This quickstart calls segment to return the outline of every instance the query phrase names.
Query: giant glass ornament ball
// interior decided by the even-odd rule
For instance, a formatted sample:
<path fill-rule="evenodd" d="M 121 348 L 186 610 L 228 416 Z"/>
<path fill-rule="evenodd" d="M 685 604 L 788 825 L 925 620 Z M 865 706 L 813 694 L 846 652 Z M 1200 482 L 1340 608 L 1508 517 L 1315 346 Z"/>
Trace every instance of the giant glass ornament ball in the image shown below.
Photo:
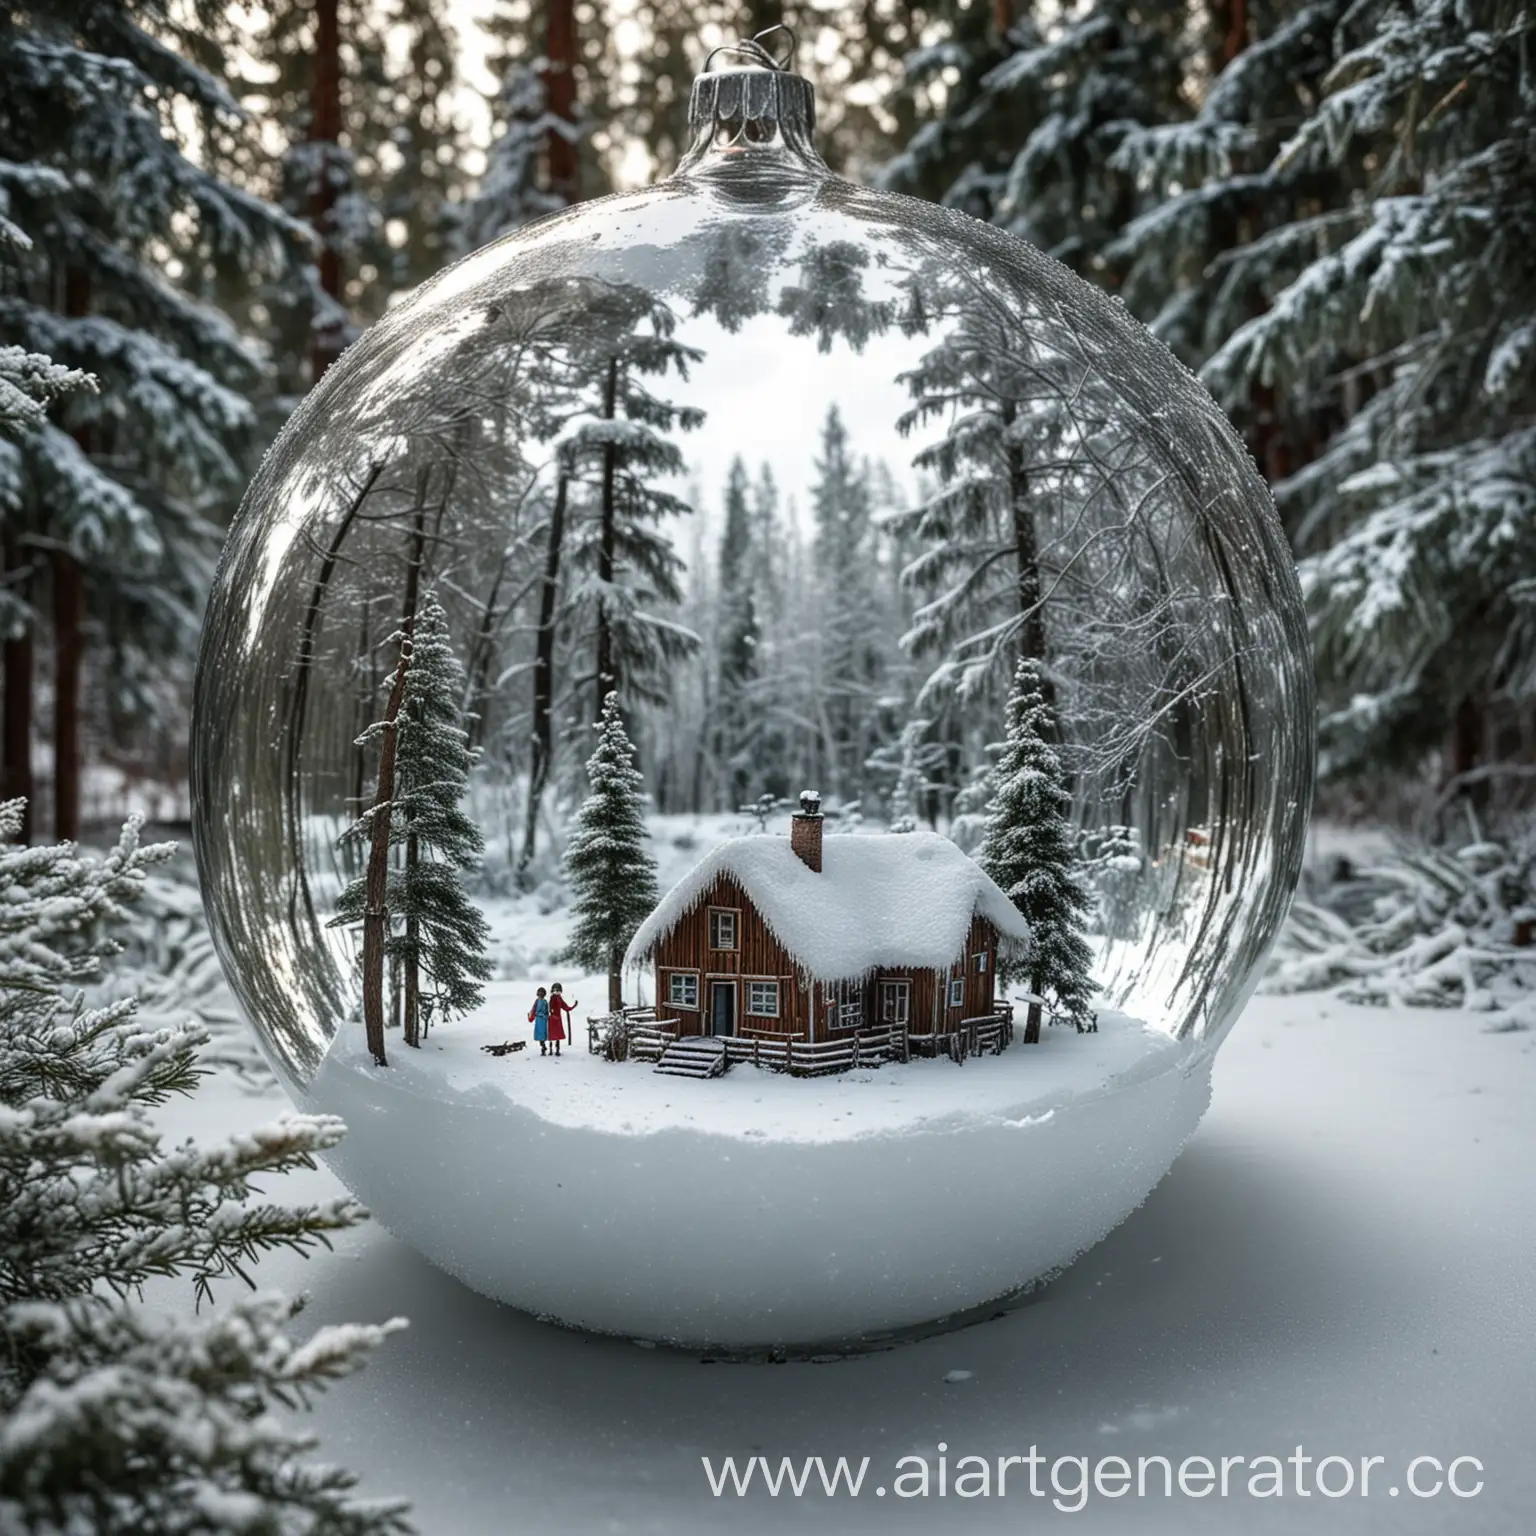
<path fill-rule="evenodd" d="M 328 370 L 267 456 L 232 529 L 212 595 L 198 674 L 194 734 L 195 846 L 217 947 L 233 988 L 295 1101 L 349 1121 L 332 1165 L 386 1226 L 480 1291 L 574 1325 L 696 1344 L 763 1345 L 855 1340 L 953 1317 L 1051 1273 L 1130 1213 L 1168 1168 L 1205 1108 L 1212 1054 L 1251 990 L 1299 873 L 1314 756 L 1310 657 L 1299 590 L 1283 533 L 1251 459 L 1203 387 L 1117 302 L 1020 240 L 955 212 L 849 183 L 817 158 L 808 83 L 759 56 L 695 82 L 692 148 L 666 181 L 545 217 L 464 258 L 392 310 Z M 520 847 L 533 713 L 552 708 L 558 736 L 595 716 L 595 673 L 619 686 L 673 669 L 679 554 L 692 547 L 695 486 L 716 504 L 736 458 L 806 515 L 833 411 L 851 455 L 888 465 L 887 507 L 905 508 L 902 557 L 931 567 L 917 663 L 936 676 L 918 709 L 942 732 L 996 740 L 1010 658 L 1044 654 L 1102 919 L 1095 941 L 1106 1004 L 1163 1032 L 1167 1050 L 1046 1112 L 868 1126 L 856 1096 L 825 1126 L 749 1138 L 696 1116 L 689 1097 L 728 1091 L 729 1080 L 675 1084 L 675 1127 L 506 1097 L 494 1084 L 424 1076 L 392 1033 L 389 1066 L 372 1067 L 362 1049 L 357 927 L 331 923 L 369 848 L 343 834 L 376 791 L 378 737 L 404 605 L 430 589 L 442 607 L 486 745 L 470 801 L 502 866 Z M 558 625 L 557 675 L 542 706 L 530 630 Z M 950 1072 L 985 1100 L 990 1059 L 900 1069 Z M 774 1078 L 763 1095 L 823 1092 L 801 1079 Z M 879 1097 L 880 1071 L 838 1091 Z M 622 1086 L 649 1075 L 630 1063 L 606 1068 Z"/>

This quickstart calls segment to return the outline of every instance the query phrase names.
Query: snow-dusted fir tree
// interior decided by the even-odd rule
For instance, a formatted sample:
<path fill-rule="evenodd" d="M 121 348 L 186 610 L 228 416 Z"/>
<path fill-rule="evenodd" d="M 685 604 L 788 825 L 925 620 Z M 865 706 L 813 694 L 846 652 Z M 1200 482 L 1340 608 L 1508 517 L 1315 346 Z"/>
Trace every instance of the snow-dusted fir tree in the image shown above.
<path fill-rule="evenodd" d="M 399 855 L 386 883 L 390 933 L 383 950 L 401 980 L 400 1013 L 406 1045 L 419 1046 L 422 1029 L 421 993 L 424 979 L 439 1019 L 465 1014 L 482 1002 L 481 984 L 490 977 L 487 922 L 464 890 L 462 874 L 478 865 L 483 849 L 483 835 L 462 808 L 474 757 L 469 747 L 464 715 L 465 675 L 449 636 L 446 615 L 434 592 L 426 592 L 417 610 L 408 649 L 396 728 L 393 793 L 388 806 L 372 806 L 344 835 L 369 839 L 376 816 L 390 815 L 389 844 Z M 367 898 L 367 871 L 346 885 L 332 925 L 352 925 L 364 920 Z M 370 728 L 364 739 L 377 739 L 387 728 L 382 723 Z"/>
<path fill-rule="evenodd" d="M 531 63 L 512 64 L 497 94 L 494 115 L 500 128 L 486 153 L 486 165 L 475 194 L 465 201 L 459 229 L 459 247 L 471 251 L 537 218 L 565 206 L 562 197 L 539 186 L 540 166 L 549 134 L 558 134 L 574 142 L 580 130 L 548 110 L 542 69 Z"/>
<path fill-rule="evenodd" d="M 219 1531 L 382 1533 L 407 1529 L 401 1505 L 359 1502 L 349 1473 L 301 1460 L 311 1442 L 283 1423 L 292 1407 L 359 1367 L 392 1326 L 333 1325 L 300 1342 L 287 1334 L 299 1304 L 272 1294 L 176 1312 L 142 1306 L 138 1293 L 150 1280 L 181 1280 L 205 1304 L 219 1281 L 244 1280 L 251 1264 L 273 1248 L 309 1252 L 358 1221 L 362 1212 L 348 1196 L 292 1206 L 273 1196 L 269 1176 L 308 1166 L 343 1133 L 335 1117 L 292 1114 L 223 1144 L 163 1149 L 152 1111 L 172 1094 L 191 1092 L 201 1076 L 196 1055 L 208 1036 L 200 1026 L 145 1027 L 132 997 L 90 1007 L 80 990 L 119 947 L 113 935 L 151 866 L 170 856 L 170 847 L 141 848 L 132 822 L 107 858 L 83 858 L 71 844 L 31 849 L 14 846 L 22 808 L 13 800 L 0 810 L 0 1230 L 0 1530 L 146 1536 Z"/>
<path fill-rule="evenodd" d="M 658 899 L 655 862 L 646 849 L 643 779 L 634 764 L 634 753 L 620 713 L 617 694 L 611 691 L 605 699 L 596 749 L 587 763 L 589 794 L 578 811 L 564 858 L 576 922 L 567 955 L 573 962 L 608 974 L 610 1011 L 623 1007 L 622 958 L 631 938 Z"/>
<path fill-rule="evenodd" d="M 721 537 L 718 567 L 718 689 L 713 705 L 717 770 L 724 777 L 726 805 L 741 805 L 761 777 L 762 714 L 758 692 L 760 627 L 756 592 L 760 573 L 752 554 L 754 545 L 748 475 L 739 455 L 731 464 L 724 500 L 725 525 Z"/>
<path fill-rule="evenodd" d="M 56 770 L 59 823 L 71 829 L 77 821 L 80 772 L 66 745 L 86 700 L 83 658 L 88 647 L 99 690 L 149 729 L 179 730 L 176 684 L 187 684 L 201 604 L 217 547 L 216 519 L 227 513 L 248 475 L 257 422 L 248 397 L 263 376 L 264 360 L 227 319 L 198 301 L 201 294 L 262 283 L 306 287 L 307 231 L 280 211 L 222 180 L 184 150 L 196 131 L 234 133 L 239 112 L 217 68 L 222 11 L 204 0 L 182 12 L 151 0 L 103 0 L 88 6 L 30 6 L 9 13 L 0 30 L 0 187 L 5 219 L 30 242 L 0 266 L 0 335 L 9 343 L 95 375 L 100 388 L 69 400 L 10 453 L 8 531 L 25 545 L 34 607 L 51 614 L 61 664 L 53 676 L 60 751 Z"/>
<path fill-rule="evenodd" d="M 1333 31 L 1349 0 L 1287 0 L 1245 16 L 1247 25 L 1212 38 L 1211 77 L 1193 117 L 1129 126 L 1113 156 L 1113 165 L 1142 189 L 1145 208 L 1122 229 L 1104 252 L 1125 302 L 1190 364 L 1199 367 L 1234 331 L 1267 306 L 1270 295 L 1297 270 L 1297 234 L 1278 233 L 1309 218 L 1329 178 L 1319 178 L 1316 167 L 1277 158 L 1291 132 L 1320 96 L 1323 79 L 1333 64 Z M 1316 234 L 1335 221 L 1325 216 Z M 1272 473 L 1261 453 L 1260 468 Z"/>
<path fill-rule="evenodd" d="M 1037 998 L 1047 998 L 1083 1031 L 1091 1016 L 1091 951 L 1081 932 L 1092 901 L 1076 880 L 1076 844 L 1068 814 L 1070 804 L 1061 763 L 1054 746 L 1055 724 L 1041 691 L 1036 663 L 1024 658 L 1019 664 L 1007 711 L 1007 734 L 991 776 L 991 795 L 979 861 L 1031 925 L 1031 955 L 1009 979 L 1024 979 Z M 1024 1043 L 1038 1042 L 1042 1009 L 1038 1001 L 1029 1007 Z"/>
<path fill-rule="evenodd" d="M 1187 20 L 1178 8 L 1142 5 L 1136 0 L 1073 0 L 1050 6 L 1003 2 L 997 4 L 944 7 L 935 38 L 907 59 L 908 86 L 923 87 L 936 75 L 946 76 L 943 113 L 919 127 L 908 146 L 883 170 L 882 183 L 896 190 L 919 192 L 1010 229 L 1089 276 L 1098 269 L 1100 248 L 1136 207 L 1137 183 L 1116 164 L 1116 151 L 1136 127 L 1181 114 L 1180 92 L 1184 76 L 1177 44 Z"/>
<path fill-rule="evenodd" d="M 677 318 L 668 307 L 640 289 L 603 285 L 589 302 L 588 321 L 571 348 L 570 365 L 579 405 L 572 412 L 564 449 L 573 468 L 573 563 L 580 577 L 571 598 L 572 619 L 590 641 L 598 715 L 610 690 L 627 700 L 665 697 L 669 667 L 698 648 L 697 636 L 658 617 L 657 607 L 679 604 L 681 563 L 666 525 L 692 508 L 664 484 L 683 473 L 686 464 L 674 434 L 694 430 L 704 421 L 704 411 L 667 400 L 658 388 L 670 373 L 685 379 L 703 354 L 676 339 Z"/>
<path fill-rule="evenodd" d="M 1447 777 L 1500 771 L 1501 732 L 1516 755 L 1536 696 L 1536 637 L 1528 597 L 1536 582 L 1536 205 L 1536 9 L 1516 0 L 1368 0 L 1347 7 L 1329 43 L 1334 59 L 1320 98 L 1273 163 L 1276 169 L 1310 173 L 1327 195 L 1259 243 L 1288 257 L 1268 278 L 1269 306 L 1245 322 L 1206 364 L 1203 376 L 1227 406 L 1242 412 L 1256 385 L 1320 401 L 1320 429 L 1332 428 L 1309 462 L 1276 487 L 1278 501 L 1297 531 L 1323 697 L 1323 772 L 1377 771 L 1388 762 L 1415 771 L 1438 748 Z M 1361 172 L 1371 177 L 1365 196 L 1353 191 Z"/>

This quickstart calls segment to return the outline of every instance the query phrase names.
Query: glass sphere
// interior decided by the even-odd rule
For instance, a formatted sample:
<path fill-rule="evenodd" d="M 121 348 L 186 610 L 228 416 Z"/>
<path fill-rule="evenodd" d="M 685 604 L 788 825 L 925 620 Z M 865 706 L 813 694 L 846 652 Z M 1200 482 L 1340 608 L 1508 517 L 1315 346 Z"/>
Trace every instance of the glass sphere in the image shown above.
<path fill-rule="evenodd" d="M 1249 993 L 1299 874 L 1314 761 L 1311 664 L 1301 599 L 1286 541 L 1251 458 L 1205 390 L 1118 302 L 1019 240 L 955 212 L 857 186 L 829 173 L 809 148 L 807 128 L 751 70 L 710 97 L 680 172 L 652 188 L 573 207 L 494 242 L 425 285 L 354 344 L 305 400 L 260 469 L 231 532 L 212 595 L 198 675 L 194 731 L 195 844 L 216 944 L 233 986 L 284 1079 L 302 1103 L 338 1108 L 316 1087 L 337 1030 L 361 1031 L 355 932 L 331 922 L 367 847 L 342 835 L 373 792 L 377 745 L 357 740 L 384 707 L 404 605 L 431 587 L 479 711 L 481 735 L 522 730 L 541 707 L 531 643 L 488 667 L 508 624 L 535 626 L 546 587 L 562 616 L 561 664 L 582 721 L 594 718 L 600 693 L 664 683 L 673 655 L 659 612 L 687 541 L 692 485 L 721 486 L 734 459 L 771 466 L 782 496 L 807 506 L 828 413 L 835 407 L 854 452 L 891 466 L 891 536 L 926 575 L 914 665 L 933 676 L 915 710 L 954 732 L 998 733 L 1010 670 L 1021 652 L 1043 657 L 1104 922 L 1096 940 L 1106 1002 L 1181 1041 L 1180 1072 L 1207 1060 Z M 481 1288 L 557 1313 L 531 1288 L 457 1260 L 453 1227 L 425 1218 L 431 1184 L 392 1196 L 396 1167 L 371 1174 L 361 1152 L 343 1173 L 383 1219 Z M 1138 1180 L 1037 1269 L 1063 1263 L 1145 1196 L 1203 1110 L 1203 1091 L 1166 1111 Z M 997 1295 L 994 1275 L 883 1312 L 872 1303 L 871 1323 L 891 1327 Z M 630 1327 L 622 1307 L 572 1316 L 595 1326 Z M 520 814 L 508 792 L 507 824 L 485 835 L 515 842 Z M 560 570 L 551 576 L 551 526 L 563 520 Z M 356 1141 L 365 1100 L 345 1103 Z"/>

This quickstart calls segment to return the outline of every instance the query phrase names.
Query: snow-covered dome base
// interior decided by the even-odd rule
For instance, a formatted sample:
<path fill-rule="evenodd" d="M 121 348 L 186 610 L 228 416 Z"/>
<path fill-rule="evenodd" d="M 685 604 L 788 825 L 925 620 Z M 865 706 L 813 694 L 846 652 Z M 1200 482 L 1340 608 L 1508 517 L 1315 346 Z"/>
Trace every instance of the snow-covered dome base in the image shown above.
<path fill-rule="evenodd" d="M 471 1022 L 430 1036 L 422 1052 L 396 1051 L 387 1072 L 373 1068 L 355 1031 L 341 1034 L 311 1086 L 306 1106 L 344 1116 L 350 1132 L 328 1160 L 389 1230 L 478 1292 L 573 1326 L 690 1346 L 732 1348 L 850 1344 L 958 1314 L 1058 1271 L 1127 1217 L 1166 1172 L 1208 1104 L 1210 1055 L 1119 1015 L 1103 1015 L 1098 1035 L 1047 1028 L 1041 1043 L 956 1065 L 943 1058 L 807 1080 L 742 1066 L 711 1082 L 672 1078 L 570 1049 L 558 1062 L 527 1052 L 493 1059 L 478 1048 L 506 1036 L 504 1009 L 498 1022 Z"/>

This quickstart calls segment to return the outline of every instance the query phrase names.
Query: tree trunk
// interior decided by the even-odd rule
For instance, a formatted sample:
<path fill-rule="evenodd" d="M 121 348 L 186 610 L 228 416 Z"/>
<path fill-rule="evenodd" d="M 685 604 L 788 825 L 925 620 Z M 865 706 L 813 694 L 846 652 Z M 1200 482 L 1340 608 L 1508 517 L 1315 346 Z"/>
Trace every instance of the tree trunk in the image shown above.
<path fill-rule="evenodd" d="M 483 739 L 485 715 L 489 689 L 489 669 L 494 651 L 495 632 L 499 618 L 497 607 L 501 586 L 506 577 L 510 555 L 504 552 L 486 599 L 481 618 L 466 665 L 466 695 L 464 703 L 467 743 L 472 751 L 478 750 Z"/>
<path fill-rule="evenodd" d="M 1054 719 L 1056 709 L 1055 688 L 1045 672 L 1046 643 L 1037 535 L 1030 503 L 1030 488 L 1022 445 L 1010 442 L 1006 447 L 1009 504 L 1015 548 L 1019 613 L 1024 616 L 1020 642 L 1021 655 L 1038 662 L 1041 693 Z M 1010 400 L 1003 405 L 1003 418 L 1006 428 L 1011 428 L 1017 419 L 1017 405 Z"/>
<path fill-rule="evenodd" d="M 403 1036 L 406 1046 L 420 1048 L 419 1018 L 420 969 L 415 947 L 419 939 L 419 920 L 413 911 L 406 919 L 407 953 L 405 957 Z M 406 861 L 407 871 L 414 872 L 419 862 L 419 841 L 413 830 L 407 838 Z"/>
<path fill-rule="evenodd" d="M 363 925 L 363 1012 L 368 1048 L 378 1066 L 387 1065 L 384 1037 L 384 961 L 388 930 L 388 874 L 397 742 L 396 724 L 403 697 L 425 548 L 426 484 L 430 471 L 423 470 L 419 478 L 412 556 L 408 567 L 402 617 L 402 640 L 396 674 L 386 707 L 365 881 L 365 911 Z"/>
<path fill-rule="evenodd" d="M 594 719 L 600 721 L 607 695 L 617 688 L 611 628 L 605 592 L 612 584 L 615 567 L 617 446 L 610 442 L 604 446 L 601 487 L 601 519 L 597 577 L 603 589 L 599 596 L 595 678 L 596 692 Z M 609 362 L 602 412 L 603 420 L 616 420 L 619 367 L 617 360 Z"/>
<path fill-rule="evenodd" d="M 355 519 L 381 473 L 383 464 L 372 465 L 362 484 L 340 520 L 323 557 L 305 611 L 297 650 L 284 753 L 288 810 L 288 831 L 294 875 L 290 899 L 290 918 L 296 919 L 300 900 L 312 921 L 313 912 L 302 851 L 302 801 L 299 778 L 309 687 L 324 611 L 324 601 L 339 560 L 341 548 Z M 359 785 L 356 806 L 360 812 L 362 791 Z"/>
<path fill-rule="evenodd" d="M 0 750 L 0 800 L 24 799 L 19 839 L 24 845 L 32 842 L 34 787 L 32 768 L 32 745 L 34 689 L 34 643 L 30 624 L 20 635 L 3 643 L 4 714 L 3 719 L 3 746 Z M 7 573 L 26 573 L 29 564 L 14 530 L 6 529 L 4 537 L 4 562 Z M 23 574 L 11 588 L 13 597 L 24 601 L 29 583 Z"/>
<path fill-rule="evenodd" d="M 609 1004 L 609 1012 L 617 1012 L 623 1007 L 622 964 L 623 955 L 621 950 L 614 948 L 610 954 L 608 982 Z"/>
<path fill-rule="evenodd" d="M 545 570 L 541 592 L 533 681 L 532 739 L 529 790 L 525 816 L 523 842 L 517 872 L 521 881 L 534 856 L 541 803 L 549 778 L 553 752 L 552 713 L 554 652 L 558 587 L 568 495 L 568 477 L 560 474 L 550 521 Z"/>
<path fill-rule="evenodd" d="M 1248 13 L 1247 0 L 1212 0 L 1210 15 L 1210 68 L 1213 79 L 1246 48 L 1248 39 Z"/>
<path fill-rule="evenodd" d="M 573 124 L 576 120 L 576 70 L 578 50 L 574 0 L 551 0 L 548 9 L 545 78 L 546 107 L 551 116 Z M 568 206 L 580 201 L 580 159 L 578 145 L 561 132 L 551 129 L 546 137 L 549 190 Z"/>
<path fill-rule="evenodd" d="M 332 213 L 337 194 L 331 179 L 332 158 L 331 147 L 338 145 L 342 134 L 339 0 L 315 0 L 315 52 L 313 60 L 310 141 L 322 146 L 310 201 L 310 220 L 322 241 L 317 263 L 320 287 L 338 306 L 341 302 L 342 282 L 340 256 L 335 246 Z M 314 328 L 311 345 L 311 384 L 317 383 L 342 351 L 344 336 L 340 323 L 330 323 Z"/>
<path fill-rule="evenodd" d="M 1026 1024 L 1022 1044 L 1038 1044 L 1041 1037 L 1042 1005 L 1038 1002 L 1032 1002 L 1027 1006 Z M 1044 984 L 1044 978 L 1039 975 L 1033 975 L 1030 982 L 1030 991 L 1038 997 Z"/>
<path fill-rule="evenodd" d="M 85 593 L 83 568 L 66 550 L 60 549 L 52 557 L 52 591 L 55 649 L 54 748 L 54 834 L 58 841 L 77 841 L 80 831 L 81 789 L 80 715 L 84 644 Z M 92 305 L 90 274 L 84 268 L 72 267 L 65 272 L 64 309 L 70 318 L 89 315 Z M 73 434 L 83 453 L 89 454 L 92 447 L 90 428 L 82 427 Z"/>
<path fill-rule="evenodd" d="M 74 558 L 62 550 L 53 554 L 53 616 L 55 639 L 54 770 L 54 817 L 56 841 L 78 841 L 81 824 L 81 757 L 80 734 L 81 690 L 84 650 L 84 570 Z"/>

